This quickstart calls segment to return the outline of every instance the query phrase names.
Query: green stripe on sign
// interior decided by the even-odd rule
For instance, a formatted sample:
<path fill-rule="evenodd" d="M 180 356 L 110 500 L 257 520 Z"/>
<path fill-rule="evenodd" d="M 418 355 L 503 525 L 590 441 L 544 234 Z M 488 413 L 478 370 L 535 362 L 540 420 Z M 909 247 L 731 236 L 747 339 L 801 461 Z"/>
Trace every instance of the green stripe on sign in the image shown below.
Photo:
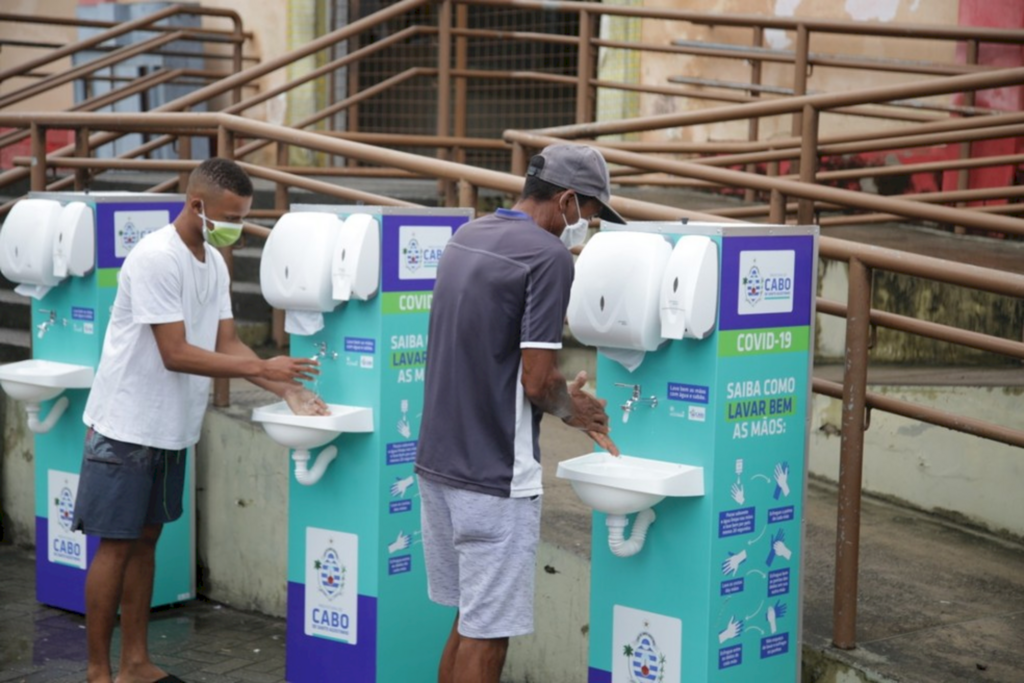
<path fill-rule="evenodd" d="M 382 294 L 382 313 L 387 314 L 412 313 L 430 313 L 433 292 L 427 291 L 420 291 L 418 292 L 392 292 Z"/>
<path fill-rule="evenodd" d="M 807 352 L 809 348 L 809 326 L 797 327 L 773 328 L 755 330 L 719 331 L 719 356 L 726 357 L 761 355 L 795 352 Z"/>
<path fill-rule="evenodd" d="M 97 270 L 97 283 L 99 288 L 116 288 L 118 284 L 118 276 L 120 269 L 116 268 L 105 268 Z"/>

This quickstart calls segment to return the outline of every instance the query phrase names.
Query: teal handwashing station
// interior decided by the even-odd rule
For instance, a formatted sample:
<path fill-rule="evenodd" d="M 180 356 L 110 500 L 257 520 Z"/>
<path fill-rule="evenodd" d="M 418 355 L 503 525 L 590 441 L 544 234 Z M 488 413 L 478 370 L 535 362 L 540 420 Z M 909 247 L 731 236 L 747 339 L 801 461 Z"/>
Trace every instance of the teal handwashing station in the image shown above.
<path fill-rule="evenodd" d="M 293 473 L 289 490 L 286 678 L 293 683 L 341 679 L 350 683 L 436 681 L 436 666 L 455 613 L 428 601 L 421 539 L 419 497 L 413 471 L 422 406 L 429 312 L 438 261 L 449 239 L 471 216 L 470 209 L 444 209 L 297 205 L 276 224 L 264 249 L 260 276 L 263 295 L 271 305 L 284 311 L 292 356 L 318 357 L 321 373 L 312 388 L 330 405 L 331 416 L 295 416 L 281 402 L 255 409 L 253 415 L 270 437 L 290 451 Z"/>
<path fill-rule="evenodd" d="M 29 298 L 31 310 L 32 359 L 0 366 L 0 385 L 8 396 L 24 405 L 28 427 L 34 434 L 35 477 L 37 598 L 41 603 L 84 614 L 84 587 L 86 572 L 99 540 L 71 530 L 86 427 L 82 421 L 86 398 L 98 365 L 116 291 L 118 274 L 125 257 L 144 235 L 168 225 L 182 209 L 184 197 L 175 195 L 104 192 L 100 193 L 34 193 L 14 206 L 0 229 L 0 270 L 7 279 L 18 284 L 16 291 Z M 195 597 L 193 461 L 190 453 L 182 518 L 165 527 L 157 551 L 153 606 L 162 606 Z"/>
<path fill-rule="evenodd" d="M 598 348 L 598 394 L 607 400 L 614 438 L 625 456 L 591 453 L 559 463 L 558 472 L 593 511 L 588 683 L 738 683 L 799 681 L 803 521 L 813 314 L 817 266 L 817 227 L 633 223 L 621 226 L 605 225 L 579 256 L 568 312 L 569 327 L 580 341 Z"/>

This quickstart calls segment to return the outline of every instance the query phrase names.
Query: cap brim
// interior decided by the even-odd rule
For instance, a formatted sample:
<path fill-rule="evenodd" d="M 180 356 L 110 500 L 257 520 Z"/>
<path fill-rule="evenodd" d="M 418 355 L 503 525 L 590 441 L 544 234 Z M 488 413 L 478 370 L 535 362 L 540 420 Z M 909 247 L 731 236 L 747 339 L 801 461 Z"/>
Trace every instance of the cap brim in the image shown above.
<path fill-rule="evenodd" d="M 597 200 L 602 207 L 597 216 L 603 220 L 620 224 L 626 224 L 626 220 L 608 204 L 598 198 Z"/>

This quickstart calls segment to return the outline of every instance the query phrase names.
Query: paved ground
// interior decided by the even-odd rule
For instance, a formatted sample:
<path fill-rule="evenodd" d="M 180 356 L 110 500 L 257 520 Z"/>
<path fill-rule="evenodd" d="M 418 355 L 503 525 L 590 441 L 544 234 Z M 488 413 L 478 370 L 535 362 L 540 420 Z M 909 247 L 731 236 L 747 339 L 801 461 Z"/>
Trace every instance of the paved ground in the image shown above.
<path fill-rule="evenodd" d="M 926 515 L 877 501 L 866 501 L 863 514 L 858 650 L 843 654 L 830 649 L 832 580 L 835 530 L 835 489 L 815 482 L 808 493 L 804 644 L 873 674 L 871 679 L 837 679 L 909 683 L 1021 683 L 1024 679 L 1024 548 L 1009 542 L 955 526 Z M 156 662 L 192 683 L 270 683 L 284 680 L 284 621 L 236 611 L 200 599 L 177 608 L 161 610 L 154 615 L 150 639 Z M 0 682 L 83 682 L 85 649 L 83 617 L 40 606 L 34 601 L 34 560 L 26 550 L 0 545 Z M 563 481 L 552 477 L 556 461 L 589 451 L 588 439 L 554 421 L 544 424 L 544 448 L 555 456 L 546 459 L 543 539 L 587 558 L 590 548 L 590 515 Z M 818 673 L 808 666 L 804 683 L 819 683 Z"/>
<path fill-rule="evenodd" d="M 151 651 L 157 664 L 192 683 L 277 683 L 284 680 L 285 624 L 283 620 L 234 611 L 206 601 L 196 600 L 178 608 L 161 610 L 153 614 L 150 630 Z M 38 605 L 34 598 L 34 558 L 28 552 L 9 546 L 0 546 L 0 683 L 84 683 L 86 649 L 83 617 Z"/>

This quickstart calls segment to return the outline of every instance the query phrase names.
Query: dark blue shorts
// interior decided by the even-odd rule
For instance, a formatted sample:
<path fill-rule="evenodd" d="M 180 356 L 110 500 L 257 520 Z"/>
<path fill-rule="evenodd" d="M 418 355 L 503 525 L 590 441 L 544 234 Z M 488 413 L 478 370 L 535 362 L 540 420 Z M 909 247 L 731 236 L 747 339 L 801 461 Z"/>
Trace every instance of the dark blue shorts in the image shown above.
<path fill-rule="evenodd" d="M 89 428 L 86 434 L 84 453 L 71 529 L 102 538 L 119 539 L 138 539 L 144 525 L 160 525 L 174 521 L 182 515 L 182 503 L 186 469 L 186 449 L 176 451 L 159 449 L 112 440 Z"/>

